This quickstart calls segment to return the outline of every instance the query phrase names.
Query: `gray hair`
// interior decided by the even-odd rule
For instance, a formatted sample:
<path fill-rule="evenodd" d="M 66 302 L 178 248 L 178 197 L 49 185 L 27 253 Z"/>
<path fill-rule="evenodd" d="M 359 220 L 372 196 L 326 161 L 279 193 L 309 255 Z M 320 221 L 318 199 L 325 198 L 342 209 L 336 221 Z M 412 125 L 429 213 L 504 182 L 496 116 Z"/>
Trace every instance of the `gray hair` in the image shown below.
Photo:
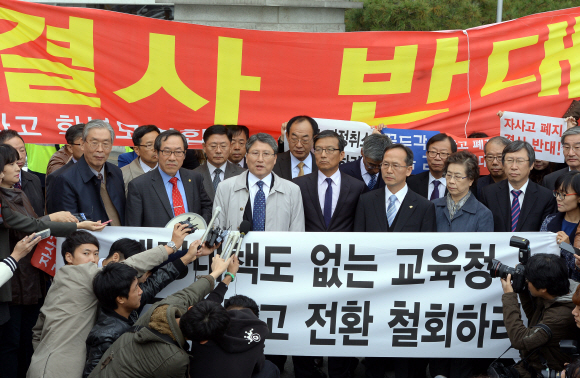
<path fill-rule="evenodd" d="M 529 159 L 529 166 L 533 166 L 535 159 L 535 153 L 533 147 L 529 143 L 525 141 L 518 140 L 512 142 L 505 147 L 502 153 L 502 164 L 504 164 L 505 158 L 506 153 L 512 153 L 517 152 L 525 148 Z"/>
<path fill-rule="evenodd" d="M 508 138 L 501 136 L 496 136 L 491 138 L 485 143 L 484 148 L 484 153 L 487 153 L 486 150 L 488 144 L 495 143 L 500 144 L 504 147 L 511 143 L 511 142 Z"/>
<path fill-rule="evenodd" d="M 278 145 L 275 139 L 270 135 L 266 133 L 258 133 L 253 135 L 248 139 L 248 140 L 246 144 L 246 151 L 249 151 L 252 145 L 256 142 L 260 142 L 268 144 L 272 149 L 274 153 L 275 154 L 276 154 L 278 149 Z"/>
<path fill-rule="evenodd" d="M 387 135 L 381 134 L 370 134 L 363 139 L 364 143 L 362 150 L 362 154 L 367 158 L 376 161 L 381 161 L 385 152 L 385 148 L 393 144 L 391 140 Z"/>
<path fill-rule="evenodd" d="M 94 128 L 95 129 L 105 129 L 109 131 L 111 135 L 111 143 L 113 143 L 115 139 L 115 136 L 114 131 L 110 124 L 102 120 L 96 119 L 95 119 L 86 123 L 84 128 L 83 131 L 83 142 L 85 142 L 87 138 L 89 131 Z"/>
<path fill-rule="evenodd" d="M 580 133 L 580 126 L 575 126 L 565 131 L 562 135 L 561 140 L 561 144 L 564 144 L 564 141 L 567 136 L 574 135 L 579 135 Z"/>

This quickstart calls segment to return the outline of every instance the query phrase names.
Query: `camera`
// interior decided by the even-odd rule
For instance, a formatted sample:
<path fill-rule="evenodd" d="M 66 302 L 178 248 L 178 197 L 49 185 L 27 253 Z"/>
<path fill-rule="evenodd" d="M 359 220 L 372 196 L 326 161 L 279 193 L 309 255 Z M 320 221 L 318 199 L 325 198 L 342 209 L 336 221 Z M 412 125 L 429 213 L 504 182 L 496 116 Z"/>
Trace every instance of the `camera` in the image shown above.
<path fill-rule="evenodd" d="M 195 225 L 191 223 L 191 219 L 189 216 L 186 220 L 179 222 L 177 224 L 186 225 L 186 228 L 192 229 L 187 233 L 190 234 L 194 233 L 198 228 L 196 223 Z"/>
<path fill-rule="evenodd" d="M 489 272 L 491 277 L 494 278 L 498 277 L 506 279 L 508 274 L 511 274 L 512 284 L 514 292 L 521 293 L 525 290 L 525 267 L 531 255 L 531 251 L 529 245 L 529 240 L 516 236 L 512 236 L 510 239 L 510 246 L 519 249 L 518 256 L 520 264 L 513 268 L 503 264 L 498 260 L 494 259 L 493 258 L 489 266 Z"/>

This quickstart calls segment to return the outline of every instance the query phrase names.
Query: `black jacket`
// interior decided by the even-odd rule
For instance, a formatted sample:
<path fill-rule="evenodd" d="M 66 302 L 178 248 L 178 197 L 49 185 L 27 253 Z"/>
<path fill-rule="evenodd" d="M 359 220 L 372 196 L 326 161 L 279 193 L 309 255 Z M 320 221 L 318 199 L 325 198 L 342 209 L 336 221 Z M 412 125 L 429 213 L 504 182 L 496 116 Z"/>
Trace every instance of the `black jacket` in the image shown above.
<path fill-rule="evenodd" d="M 342 164 L 338 165 L 341 172 L 351 176 L 352 177 L 365 183 L 365 193 L 369 190 L 367 186 L 362 177 L 362 174 L 360 166 L 360 161 L 362 158 L 357 159 L 357 160 Z M 381 175 L 380 170 L 377 175 L 377 180 L 374 186 L 371 190 L 379 189 L 385 186 L 385 183 Z"/>
<path fill-rule="evenodd" d="M 87 352 L 85 367 L 83 371 L 83 378 L 88 377 L 108 348 L 124 333 L 132 327 L 139 316 L 137 311 L 133 311 L 128 319 L 121 316 L 114 311 L 101 308 L 99 316 L 96 323 L 90 332 L 86 340 Z M 166 265 L 159 269 L 140 286 L 143 291 L 141 298 L 141 306 L 148 303 L 164 288 L 178 277 L 187 267 L 179 258 L 171 263 Z"/>

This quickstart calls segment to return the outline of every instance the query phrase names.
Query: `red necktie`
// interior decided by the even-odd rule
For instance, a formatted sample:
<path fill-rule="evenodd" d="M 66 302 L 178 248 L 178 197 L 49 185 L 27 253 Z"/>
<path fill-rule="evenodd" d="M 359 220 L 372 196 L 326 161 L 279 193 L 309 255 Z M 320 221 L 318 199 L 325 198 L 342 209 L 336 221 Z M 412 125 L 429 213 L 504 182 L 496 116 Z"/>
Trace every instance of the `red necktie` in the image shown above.
<path fill-rule="evenodd" d="M 174 216 L 177 216 L 182 214 L 186 212 L 185 211 L 182 197 L 180 192 L 177 186 L 177 179 L 178 178 L 174 177 L 169 180 L 169 182 L 173 185 L 172 194 L 173 206 Z"/>

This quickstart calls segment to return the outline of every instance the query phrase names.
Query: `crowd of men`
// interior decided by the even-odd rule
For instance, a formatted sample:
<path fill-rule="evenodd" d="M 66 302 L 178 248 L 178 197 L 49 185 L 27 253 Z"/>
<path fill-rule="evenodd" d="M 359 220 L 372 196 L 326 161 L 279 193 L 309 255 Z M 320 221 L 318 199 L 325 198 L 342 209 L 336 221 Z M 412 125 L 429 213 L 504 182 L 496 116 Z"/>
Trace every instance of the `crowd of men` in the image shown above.
<path fill-rule="evenodd" d="M 574 238 L 580 217 L 580 193 L 574 189 L 580 182 L 580 127 L 570 127 L 561 138 L 567 166 L 544 177 L 540 184 L 529 179 L 536 160 L 531 144 L 494 136 L 485 144 L 485 158 L 490 174 L 479 178 L 479 164 L 473 153 L 459 152 L 453 138 L 440 132 L 425 144 L 429 171 L 412 176 L 414 154 L 405 144 L 393 144 L 387 136 L 377 132 L 366 136 L 359 160 L 344 163 L 346 140 L 334 131 L 320 131 L 314 118 L 297 116 L 287 122 L 279 141 L 264 132 L 251 135 L 247 126 L 212 125 L 203 134 L 203 155 L 190 153 L 186 137 L 175 129 L 162 132 L 154 125 L 139 126 L 133 134 L 133 152 L 119 158 L 119 162 L 135 157 L 122 167 L 107 162 L 116 137 L 108 122 L 96 120 L 70 127 L 65 135 L 67 144 L 50 159 L 44 190 L 39 178 L 22 169 L 27 157 L 23 139 L 13 130 L 0 131 L 0 143 L 16 151 L 18 159 L 6 157 L 1 195 L 11 190 L 24 193 L 36 215 L 62 214 L 50 220 L 66 222 L 71 214 L 115 226 L 164 227 L 171 219 L 185 213 L 197 213 L 209 223 L 213 209 L 220 206 L 219 226 L 236 230 L 246 220 L 254 231 L 334 232 L 518 232 L 549 230 L 558 232 L 558 242 L 580 243 Z M 189 229 L 177 224 L 168 244 L 146 251 L 136 240 L 120 239 L 105 257 L 95 236 L 80 230 L 68 235 L 60 250 L 66 265 L 58 270 L 48 290 L 27 301 L 11 301 L 8 316 L 0 319 L 0 377 L 133 377 L 278 377 L 288 356 L 264 356 L 263 350 L 268 328 L 259 318 L 258 299 L 235 295 L 222 304 L 229 283 L 234 281 L 239 265 L 238 259 L 213 257 L 211 274 L 143 311 L 161 289 L 180 276 L 198 256 L 211 254 L 216 247 L 194 243 L 178 258 L 170 257 L 180 249 Z M 572 297 L 577 285 L 567 283 L 577 269 L 574 255 L 543 259 L 534 266 L 544 272 L 528 277 L 532 297 L 543 299 L 543 314 L 531 319 L 533 323 L 558 322 L 546 325 L 569 335 L 576 333 Z M 365 358 L 366 376 L 383 378 L 387 370 L 394 370 L 397 377 L 425 377 L 427 365 L 432 376 L 469 377 L 477 368 L 470 360 L 398 359 Z M 529 350 L 551 342 L 545 329 L 524 325 L 509 279 L 504 281 L 504 317 L 510 338 L 517 334 L 518 349 Z M 320 356 L 292 356 L 295 377 L 322 377 Z M 328 357 L 328 375 L 332 378 L 350 377 L 360 360 L 348 357 Z M 31 258 L 4 260 L 15 276 L 5 284 L 17 288 L 18 263 L 22 268 Z M 543 357 L 553 369 L 562 368 L 567 359 L 554 352 Z M 545 317 L 553 306 L 561 306 L 557 317 Z M 250 329 L 259 336 L 254 343 L 245 339 Z M 564 213 L 555 223 L 549 216 Z M 528 359 L 534 365 L 538 352 Z M 290 149 L 282 151 L 285 138 Z M 216 287 L 216 278 L 225 276 Z"/>

